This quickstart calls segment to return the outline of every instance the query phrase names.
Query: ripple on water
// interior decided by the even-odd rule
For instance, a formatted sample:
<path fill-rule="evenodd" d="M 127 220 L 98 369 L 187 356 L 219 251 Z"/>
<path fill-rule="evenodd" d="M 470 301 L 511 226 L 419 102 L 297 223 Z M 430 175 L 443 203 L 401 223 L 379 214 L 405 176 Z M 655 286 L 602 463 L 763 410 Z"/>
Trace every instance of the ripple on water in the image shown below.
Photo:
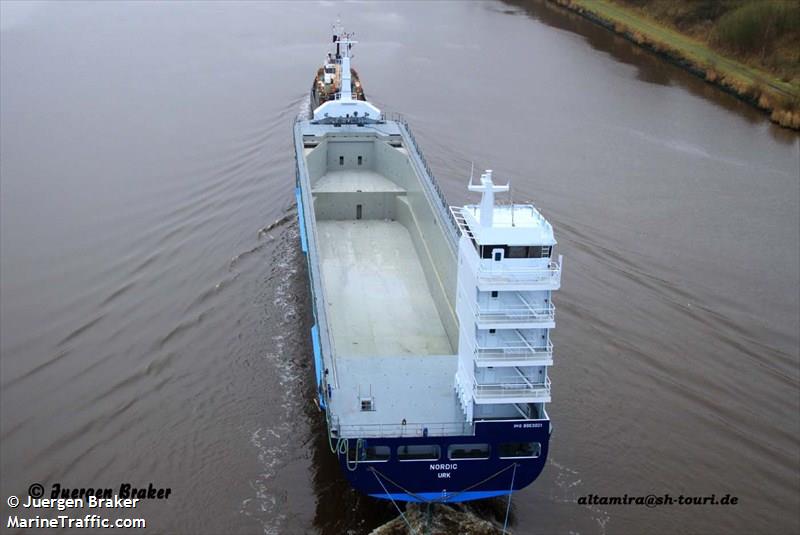
<path fill-rule="evenodd" d="M 298 413 L 306 402 L 304 396 L 300 395 L 305 368 L 296 364 L 292 357 L 295 352 L 294 341 L 298 335 L 296 319 L 301 305 L 293 296 L 300 264 L 299 237 L 297 224 L 289 213 L 262 231 L 279 233 L 273 255 L 274 261 L 270 269 L 270 281 L 271 295 L 267 295 L 270 338 L 270 350 L 262 354 L 278 379 L 271 388 L 273 402 L 273 424 L 268 427 L 257 427 L 250 433 L 250 441 L 257 454 L 261 470 L 249 483 L 255 495 L 245 498 L 240 505 L 240 511 L 244 514 L 256 517 L 262 521 L 265 533 L 282 533 L 287 517 L 283 506 L 287 498 L 286 492 L 274 481 L 281 467 L 292 458 L 293 446 L 298 438 L 297 421 Z"/>

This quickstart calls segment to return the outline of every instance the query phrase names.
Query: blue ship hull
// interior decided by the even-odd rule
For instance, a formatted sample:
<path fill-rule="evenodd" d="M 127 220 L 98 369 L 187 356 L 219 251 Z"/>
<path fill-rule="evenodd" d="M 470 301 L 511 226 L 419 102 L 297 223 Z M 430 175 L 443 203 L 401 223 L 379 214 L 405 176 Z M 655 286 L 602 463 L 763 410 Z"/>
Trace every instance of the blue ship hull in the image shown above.
<path fill-rule="evenodd" d="M 536 422 L 477 422 L 475 435 L 438 437 L 388 438 L 365 439 L 369 446 L 388 445 L 392 453 L 390 460 L 382 462 L 358 462 L 354 469 L 352 461 L 348 463 L 344 455 L 339 455 L 340 465 L 350 484 L 359 491 L 376 498 L 413 502 L 462 502 L 505 495 L 528 486 L 536 479 L 544 468 L 548 451 L 550 428 L 549 420 Z M 450 444 L 486 443 L 490 445 L 489 459 L 467 459 L 452 461 L 443 456 L 439 461 L 399 461 L 395 453 L 404 445 L 439 445 L 442 452 L 447 452 Z M 499 458 L 497 445 L 506 442 L 538 442 L 543 446 L 537 458 Z M 523 428 L 532 425 L 540 426 Z"/>

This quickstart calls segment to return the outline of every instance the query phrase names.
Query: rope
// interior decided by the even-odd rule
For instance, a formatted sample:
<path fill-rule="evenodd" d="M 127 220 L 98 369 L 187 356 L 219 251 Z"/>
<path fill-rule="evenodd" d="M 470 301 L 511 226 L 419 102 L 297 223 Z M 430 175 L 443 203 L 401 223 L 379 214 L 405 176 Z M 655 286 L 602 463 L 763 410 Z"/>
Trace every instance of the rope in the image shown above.
<path fill-rule="evenodd" d="M 329 435 L 329 444 L 331 451 L 339 456 L 343 454 L 345 455 L 346 464 L 348 471 L 355 471 L 359 463 L 359 453 L 362 447 L 363 439 L 359 438 L 356 443 L 355 455 L 352 464 L 349 455 L 349 439 L 339 437 L 335 447 L 333 446 Z"/>
<path fill-rule="evenodd" d="M 481 481 L 453 494 L 450 494 L 445 497 L 452 499 L 454 497 L 464 493 L 478 486 L 483 484 L 496 477 L 502 473 L 512 468 L 516 469 L 516 463 L 508 466 Z"/>
<path fill-rule="evenodd" d="M 430 502 L 427 503 L 426 512 L 426 535 L 431 535 L 431 530 L 432 512 L 431 505 L 433 504 Z"/>
<path fill-rule="evenodd" d="M 412 535 L 416 535 L 416 533 L 402 511 L 397 504 L 394 499 L 388 491 L 379 477 L 378 478 L 377 472 L 374 468 L 370 468 L 374 476 L 381 486 L 386 494 L 390 499 L 396 508 L 398 512 L 408 527 L 409 531 Z"/>
<path fill-rule="evenodd" d="M 337 453 L 339 445 L 339 442 L 337 442 L 336 446 L 334 446 L 331 440 L 330 427 L 328 427 L 328 441 L 329 447 L 332 453 Z M 342 439 L 340 438 L 337 440 L 341 441 Z"/>
<path fill-rule="evenodd" d="M 331 439 L 331 427 L 332 429 L 331 420 L 331 415 L 329 410 L 325 410 L 326 421 L 328 440 L 329 447 L 332 453 L 337 453 L 339 445 L 337 441 L 336 447 L 333 446 Z M 325 397 L 327 401 L 327 394 Z M 326 407 L 328 404 L 326 401 Z M 341 438 L 338 439 L 341 440 Z"/>
<path fill-rule="evenodd" d="M 408 490 L 401 486 L 391 479 L 377 470 L 373 466 L 369 468 L 374 474 L 378 474 L 392 484 L 402 491 L 411 496 L 415 498 L 419 501 L 425 503 L 430 502 L 430 500 L 427 500 L 420 496 Z"/>
<path fill-rule="evenodd" d="M 506 513 L 503 528 L 503 534 L 505 535 L 510 511 L 511 504 L 511 500 L 513 492 L 514 482 L 517 464 L 514 462 L 514 470 L 512 474 L 511 485 L 510 491 L 508 496 L 508 500 Z"/>
<path fill-rule="evenodd" d="M 352 472 L 352 471 L 356 471 L 359 461 L 359 454 L 362 447 L 363 439 L 357 438 L 354 458 L 354 462 L 351 469 L 351 463 L 349 457 L 349 439 L 344 439 L 345 446 L 343 452 L 345 455 L 347 469 Z"/>

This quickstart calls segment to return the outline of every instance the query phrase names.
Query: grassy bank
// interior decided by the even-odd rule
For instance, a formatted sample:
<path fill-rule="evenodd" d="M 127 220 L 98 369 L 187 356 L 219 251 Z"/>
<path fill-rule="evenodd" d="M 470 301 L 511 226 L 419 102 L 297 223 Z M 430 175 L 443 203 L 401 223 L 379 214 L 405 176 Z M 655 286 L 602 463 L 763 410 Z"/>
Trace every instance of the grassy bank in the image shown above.
<path fill-rule="evenodd" d="M 768 112 L 773 121 L 783 126 L 800 130 L 800 3 L 774 0 L 550 0 L 578 13 L 679 64 L 694 73 Z"/>

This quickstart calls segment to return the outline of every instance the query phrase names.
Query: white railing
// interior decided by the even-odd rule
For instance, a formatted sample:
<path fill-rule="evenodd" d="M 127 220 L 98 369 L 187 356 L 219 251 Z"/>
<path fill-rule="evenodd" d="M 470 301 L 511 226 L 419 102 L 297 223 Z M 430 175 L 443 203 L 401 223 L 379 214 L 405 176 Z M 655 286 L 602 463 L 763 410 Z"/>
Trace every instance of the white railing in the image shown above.
<path fill-rule="evenodd" d="M 561 255 L 557 261 L 550 261 L 547 267 L 511 267 L 502 261 L 503 266 L 494 266 L 480 265 L 477 274 L 478 282 L 500 286 L 505 285 L 525 285 L 532 288 L 541 287 L 548 288 L 560 286 L 561 270 Z"/>
<path fill-rule="evenodd" d="M 449 209 L 451 216 L 451 220 L 454 221 L 460 233 L 474 240 L 474 235 L 472 231 L 469 227 L 463 214 L 464 210 L 464 207 L 454 206 L 450 206 Z"/>
<path fill-rule="evenodd" d="M 352 438 L 407 437 L 444 436 L 474 435 L 474 430 L 471 423 L 465 422 L 391 424 L 359 424 L 339 425 L 333 426 L 334 436 L 341 438 Z"/>
<path fill-rule="evenodd" d="M 491 347 L 477 345 L 474 350 L 474 356 L 476 361 L 488 361 L 492 360 L 501 361 L 541 361 L 551 359 L 553 355 L 553 345 L 549 340 L 544 346 L 533 346 L 524 342 L 512 342 L 505 344 Z"/>
<path fill-rule="evenodd" d="M 526 380 L 521 377 L 511 377 L 508 381 L 491 383 L 489 384 L 475 382 L 473 386 L 474 396 L 476 400 L 491 398 L 535 397 L 549 397 L 551 385 L 549 377 L 542 383 L 534 383 Z"/>
<path fill-rule="evenodd" d="M 484 305 L 478 305 L 477 310 L 473 311 L 478 322 L 511 323 L 549 323 L 555 320 L 555 308 L 552 304 L 542 307 L 536 307 L 526 303 L 518 304 L 506 304 L 501 301 Z"/>
<path fill-rule="evenodd" d="M 458 254 L 458 225 L 449 209 L 446 199 L 423 153 L 420 148 L 408 123 L 402 115 L 385 111 L 382 115 L 383 120 L 389 120 L 396 121 L 405 131 L 415 150 L 413 151 L 418 158 L 424 170 L 427 175 L 428 179 L 423 176 L 421 181 L 424 187 L 423 189 L 429 197 L 430 202 L 434 205 L 436 210 L 440 213 L 443 223 L 449 224 L 449 228 L 444 232 L 447 242 L 456 258 Z M 412 162 L 416 159 L 411 155 Z"/>
<path fill-rule="evenodd" d="M 335 355 L 337 354 L 333 338 L 328 329 L 328 323 L 326 315 L 326 305 L 328 301 L 322 281 L 322 277 L 319 267 L 320 263 L 316 258 L 319 240 L 317 233 L 316 217 L 308 188 L 300 187 L 301 195 L 305 198 L 303 213 L 306 230 L 310 228 L 312 233 L 306 233 L 308 244 L 308 255 L 313 261 L 308 261 L 308 268 L 311 276 L 312 298 L 319 305 L 315 307 L 317 325 L 318 325 L 321 345 L 320 349 L 323 363 L 327 364 L 324 357 L 328 352 L 333 387 L 338 388 L 338 376 Z M 295 150 L 295 169 L 298 186 L 303 178 L 310 183 L 310 179 L 304 158 L 298 156 L 299 152 Z M 296 143 L 298 143 L 298 129 L 302 119 L 298 116 L 294 124 Z M 327 403 L 327 388 L 328 380 L 323 382 L 323 396 Z"/>

